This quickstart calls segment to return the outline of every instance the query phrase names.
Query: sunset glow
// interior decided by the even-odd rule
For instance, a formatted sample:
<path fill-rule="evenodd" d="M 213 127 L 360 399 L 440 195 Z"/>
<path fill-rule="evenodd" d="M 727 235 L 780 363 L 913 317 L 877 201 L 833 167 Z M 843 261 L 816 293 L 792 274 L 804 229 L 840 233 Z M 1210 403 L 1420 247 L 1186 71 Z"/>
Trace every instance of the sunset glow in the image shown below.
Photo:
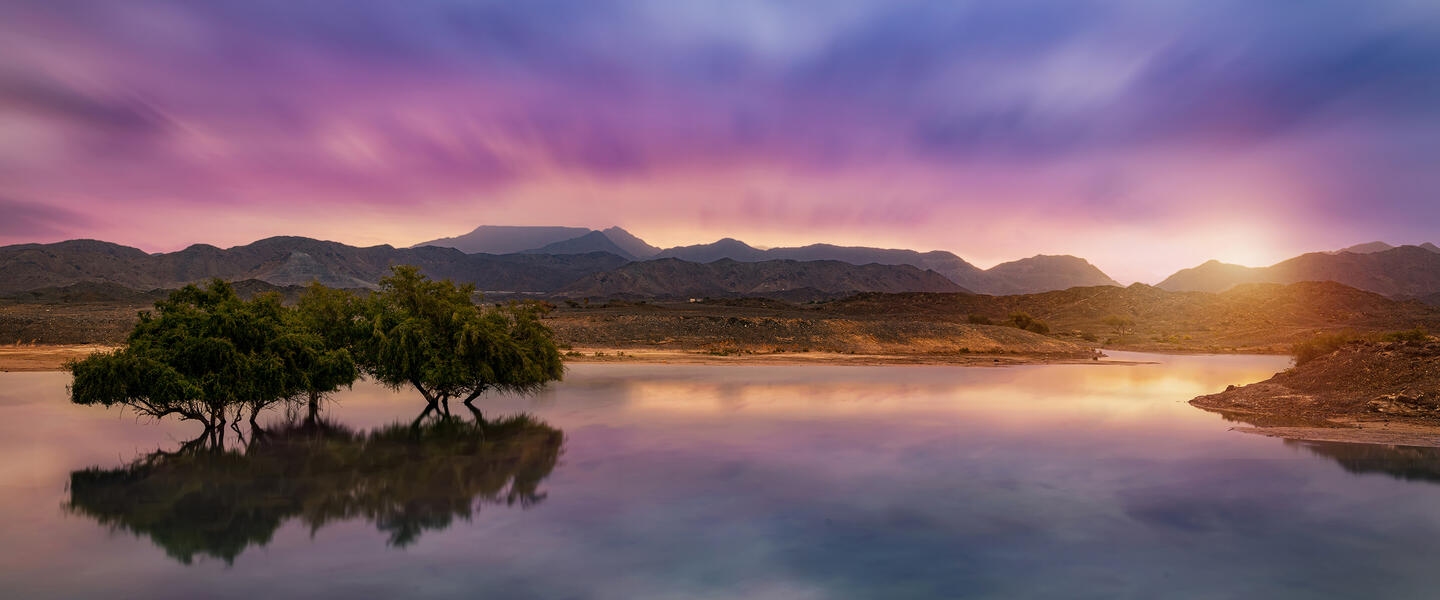
<path fill-rule="evenodd" d="M 1440 12 L 1433 3 L 1391 2 L 1294 6 L 1247 2 L 794 3 L 548 2 L 537 3 L 127 2 L 20 1 L 0 7 L 0 244 L 91 237 L 163 252 L 199 242 L 228 246 L 278 234 L 402 246 L 489 225 L 622 226 L 658 246 L 704 243 L 729 235 L 759 246 L 829 243 L 950 250 L 981 266 L 1040 253 L 1081 255 L 1122 281 L 1150 281 L 1212 258 L 1255 265 L 1374 239 L 1406 244 L 1429 241 L 1440 222 L 1435 165 L 1440 130 Z"/>

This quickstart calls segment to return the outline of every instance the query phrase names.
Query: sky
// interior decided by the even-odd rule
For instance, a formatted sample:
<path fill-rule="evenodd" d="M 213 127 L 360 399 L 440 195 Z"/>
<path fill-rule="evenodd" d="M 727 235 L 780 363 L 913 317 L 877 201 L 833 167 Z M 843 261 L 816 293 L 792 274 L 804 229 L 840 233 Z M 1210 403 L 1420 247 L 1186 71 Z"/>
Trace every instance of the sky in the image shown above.
<path fill-rule="evenodd" d="M 1371 240 L 1410 244 L 1440 239 L 1440 4 L 1430 0 L 977 1 L 915 2 L 900 0 L 560 1 L 0 0 L 0 244 L 96 238 L 163 252 L 202 242 L 227 247 L 274 235 L 302 235 L 360 245 L 407 245 L 490 225 L 622 226 L 659 247 L 735 237 L 760 246 L 830 243 L 949 250 L 981 266 L 1041 253 L 1081 255 L 1121 281 L 1152 281 L 1212 258 L 1253 265 Z"/>

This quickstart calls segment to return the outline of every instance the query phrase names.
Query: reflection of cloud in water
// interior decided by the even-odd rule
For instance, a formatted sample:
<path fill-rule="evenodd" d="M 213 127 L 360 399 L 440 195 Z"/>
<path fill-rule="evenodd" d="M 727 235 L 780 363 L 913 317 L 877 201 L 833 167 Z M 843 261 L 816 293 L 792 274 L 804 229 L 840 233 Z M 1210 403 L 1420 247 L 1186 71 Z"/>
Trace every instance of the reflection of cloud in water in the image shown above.
<path fill-rule="evenodd" d="M 709 418 L 718 415 L 744 415 L 756 417 L 852 418 L 858 416 L 894 417 L 948 415 L 1016 427 L 1076 419 L 1097 419 L 1118 423 L 1151 420 L 1169 408 L 1155 403 L 1156 398 L 1183 402 L 1198 395 L 1216 392 L 1230 384 L 1255 382 L 1271 375 L 1284 358 L 1251 357 L 1246 369 L 1214 365 L 1214 357 L 1175 357 L 1167 364 L 1141 365 L 1061 365 L 990 368 L 927 366 L 876 369 L 872 367 L 707 367 L 726 377 L 693 377 L 699 369 L 676 369 L 689 376 L 676 378 L 643 366 L 630 367 L 633 377 L 595 378 L 586 383 L 595 391 L 606 390 L 624 398 L 625 409 L 632 414 L 659 419 Z"/>
<path fill-rule="evenodd" d="M 71 473 L 67 509 L 112 527 L 148 537 L 172 557 L 188 565 L 199 554 L 231 562 L 251 545 L 265 546 L 284 522 L 296 518 L 314 531 L 332 522 L 362 518 L 389 535 L 389 544 L 401 547 L 413 543 L 424 531 L 446 529 L 456 518 L 469 519 L 480 504 L 531 505 L 546 498 L 537 486 L 555 467 L 563 440 L 562 432 L 525 416 L 490 422 L 441 419 L 414 425 L 399 424 L 363 434 L 335 425 L 289 425 L 255 436 L 242 452 L 205 446 L 202 438 L 173 453 L 155 453 L 118 469 L 91 468 Z"/>

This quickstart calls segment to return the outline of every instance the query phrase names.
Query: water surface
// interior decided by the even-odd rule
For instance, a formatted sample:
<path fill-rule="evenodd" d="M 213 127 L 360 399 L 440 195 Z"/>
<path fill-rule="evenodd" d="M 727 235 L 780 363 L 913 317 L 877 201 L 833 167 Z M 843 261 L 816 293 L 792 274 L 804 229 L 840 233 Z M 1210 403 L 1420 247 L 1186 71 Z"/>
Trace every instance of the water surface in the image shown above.
<path fill-rule="evenodd" d="M 528 412 L 535 420 L 480 432 L 429 428 L 405 435 L 422 405 L 416 394 L 363 384 L 341 395 L 326 433 L 291 438 L 276 424 L 267 443 L 216 457 L 175 452 L 198 432 L 191 424 L 137 421 L 131 413 L 68 405 L 60 373 L 0 373 L 0 590 L 25 598 L 127 597 L 698 598 L 1103 598 L 1352 597 L 1431 598 L 1440 583 L 1440 458 L 1426 449 L 1288 442 L 1229 431 L 1234 424 L 1185 404 L 1190 397 L 1267 377 L 1286 363 L 1279 357 L 1145 357 L 1161 364 L 1028 366 L 1011 368 L 638 365 L 574 365 L 565 382 L 531 398 L 493 398 L 481 403 L 488 418 Z"/>

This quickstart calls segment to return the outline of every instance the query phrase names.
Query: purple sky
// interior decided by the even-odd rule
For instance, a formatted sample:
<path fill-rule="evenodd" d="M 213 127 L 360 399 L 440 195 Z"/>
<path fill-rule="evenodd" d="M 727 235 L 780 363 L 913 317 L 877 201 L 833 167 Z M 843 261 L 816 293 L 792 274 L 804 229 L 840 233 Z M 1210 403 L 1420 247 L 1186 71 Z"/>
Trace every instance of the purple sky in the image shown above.
<path fill-rule="evenodd" d="M 825 242 L 950 250 L 983 266 L 1040 252 L 1083 255 L 1122 281 L 1151 281 L 1211 258 L 1254 264 L 1375 239 L 1405 244 L 1440 239 L 1440 5 L 1433 1 L 959 2 L 847 1 L 604 2 L 285 1 L 0 1 L 0 244 L 94 236 L 159 252 L 198 242 L 232 245 L 282 233 L 355 243 L 406 245 L 488 224 L 622 226 L 658 245 L 698 243 L 729 235 L 764 246 Z"/>

